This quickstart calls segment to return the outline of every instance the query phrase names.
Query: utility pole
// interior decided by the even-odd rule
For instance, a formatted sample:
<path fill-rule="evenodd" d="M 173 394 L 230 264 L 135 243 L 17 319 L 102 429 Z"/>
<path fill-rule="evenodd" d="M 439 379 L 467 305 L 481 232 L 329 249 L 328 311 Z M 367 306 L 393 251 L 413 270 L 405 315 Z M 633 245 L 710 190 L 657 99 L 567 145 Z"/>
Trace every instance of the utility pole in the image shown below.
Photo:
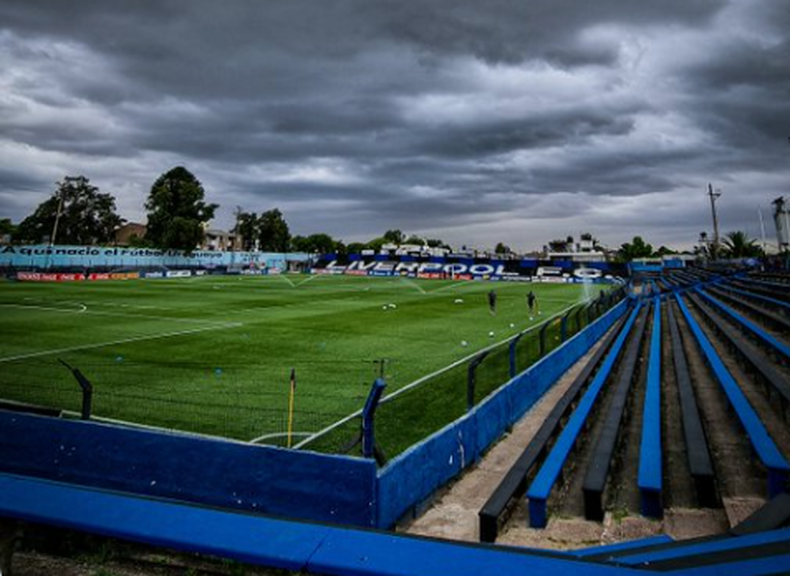
<path fill-rule="evenodd" d="M 59 194 L 58 207 L 52 233 L 50 240 L 50 246 L 54 246 L 58 229 L 59 221 L 62 213 L 63 203 L 63 191 L 59 189 Z"/>
<path fill-rule="evenodd" d="M 708 194 L 710 199 L 712 215 L 714 236 L 712 246 L 711 255 L 711 259 L 714 260 L 718 257 L 719 242 L 720 240 L 719 236 L 717 214 L 715 204 L 716 200 L 721 196 L 721 192 L 714 192 L 711 184 L 709 182 L 708 187 Z"/>

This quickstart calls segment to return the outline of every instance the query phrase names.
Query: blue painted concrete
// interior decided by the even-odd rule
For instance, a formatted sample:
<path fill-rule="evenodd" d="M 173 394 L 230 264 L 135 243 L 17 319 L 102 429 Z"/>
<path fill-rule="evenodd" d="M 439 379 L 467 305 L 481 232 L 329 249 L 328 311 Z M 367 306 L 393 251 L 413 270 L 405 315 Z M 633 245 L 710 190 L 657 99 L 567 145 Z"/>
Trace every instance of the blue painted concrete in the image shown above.
<path fill-rule="evenodd" d="M 605 382 L 608 377 L 637 317 L 642 303 L 637 303 L 611 349 L 567 423 L 546 459 L 528 489 L 527 495 L 529 499 L 530 525 L 535 528 L 545 527 L 547 520 L 546 502 L 565 462 Z"/>
<path fill-rule="evenodd" d="M 637 484 L 641 495 L 641 509 L 643 516 L 660 517 L 662 513 L 661 495 L 662 487 L 661 412 L 661 302 L 659 298 L 654 297 L 653 321 L 648 362 L 646 390 L 643 407 L 643 419 Z"/>
<path fill-rule="evenodd" d="M 369 460 L 296 451 L 104 425 L 92 422 L 74 421 L 0 411 L 0 471 L 102 488 L 268 514 L 372 527 L 375 517 L 376 465 Z"/>

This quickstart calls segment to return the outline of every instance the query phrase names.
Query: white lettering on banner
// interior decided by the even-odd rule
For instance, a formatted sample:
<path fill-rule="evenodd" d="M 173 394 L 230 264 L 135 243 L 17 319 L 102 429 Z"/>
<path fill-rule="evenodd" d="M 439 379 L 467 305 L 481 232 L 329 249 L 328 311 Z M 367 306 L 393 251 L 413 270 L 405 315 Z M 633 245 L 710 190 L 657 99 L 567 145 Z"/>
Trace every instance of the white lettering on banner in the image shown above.
<path fill-rule="evenodd" d="M 415 272 L 419 266 L 419 262 L 400 262 L 395 268 L 396 271 Z"/>
<path fill-rule="evenodd" d="M 445 265 L 445 271 L 449 274 L 466 274 L 468 267 L 464 264 L 457 263 L 453 264 Z"/>
<path fill-rule="evenodd" d="M 556 267 L 538 267 L 535 274 L 539 277 L 556 276 L 562 276 L 562 268 Z"/>
<path fill-rule="evenodd" d="M 580 268 L 573 271 L 574 276 L 581 279 L 594 279 L 601 278 L 603 274 L 600 270 L 592 268 Z"/>
<path fill-rule="evenodd" d="M 428 262 L 430 263 L 424 263 L 419 266 L 418 271 L 420 273 L 425 273 L 438 272 L 443 269 L 443 265 L 438 263 L 434 263 Z"/>

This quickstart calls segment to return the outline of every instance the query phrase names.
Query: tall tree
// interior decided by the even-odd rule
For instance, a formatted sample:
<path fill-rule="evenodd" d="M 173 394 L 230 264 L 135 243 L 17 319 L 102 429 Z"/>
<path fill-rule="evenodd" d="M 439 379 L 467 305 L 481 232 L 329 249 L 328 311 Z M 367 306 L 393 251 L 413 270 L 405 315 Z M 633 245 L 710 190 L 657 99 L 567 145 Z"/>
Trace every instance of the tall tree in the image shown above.
<path fill-rule="evenodd" d="M 258 220 L 257 214 L 253 212 L 246 212 L 239 209 L 236 214 L 236 224 L 234 228 L 235 233 L 241 236 L 242 250 L 250 251 L 255 249 L 259 239 Z"/>
<path fill-rule="evenodd" d="M 396 229 L 386 231 L 383 238 L 386 243 L 391 243 L 399 245 L 404 243 L 405 236 L 401 230 Z"/>
<path fill-rule="evenodd" d="M 40 242 L 46 239 L 62 244 L 89 245 L 110 242 L 113 238 L 115 229 L 125 221 L 116 213 L 115 198 L 110 194 L 100 193 L 98 188 L 90 184 L 88 178 L 81 176 L 72 177 L 66 176 L 51 197 L 38 206 L 34 212 L 20 223 L 17 230 L 16 239 L 29 242 Z"/>
<path fill-rule="evenodd" d="M 499 254 L 505 254 L 510 253 L 510 248 L 506 245 L 501 242 L 499 242 L 495 247 L 494 253 Z"/>
<path fill-rule="evenodd" d="M 641 236 L 635 236 L 630 243 L 623 243 L 617 253 L 617 259 L 622 262 L 629 262 L 635 259 L 652 257 L 654 253 L 652 245 L 646 243 Z"/>
<path fill-rule="evenodd" d="M 275 252 L 284 252 L 288 251 L 290 240 L 290 234 L 288 226 L 280 210 L 276 208 L 263 213 L 258 220 L 258 230 L 260 246 L 260 250 Z"/>
<path fill-rule="evenodd" d="M 201 183 L 192 173 L 182 166 L 177 166 L 159 177 L 152 186 L 145 208 L 148 212 L 148 221 L 146 233 L 146 240 L 158 248 L 191 251 L 200 245 L 204 238 L 204 227 L 213 217 L 218 204 L 208 204 L 204 201 L 205 192 Z"/>
<path fill-rule="evenodd" d="M 757 244 L 756 240 L 752 239 L 743 231 L 734 231 L 725 235 L 724 243 L 724 255 L 729 258 L 748 258 L 763 256 L 763 249 Z"/>

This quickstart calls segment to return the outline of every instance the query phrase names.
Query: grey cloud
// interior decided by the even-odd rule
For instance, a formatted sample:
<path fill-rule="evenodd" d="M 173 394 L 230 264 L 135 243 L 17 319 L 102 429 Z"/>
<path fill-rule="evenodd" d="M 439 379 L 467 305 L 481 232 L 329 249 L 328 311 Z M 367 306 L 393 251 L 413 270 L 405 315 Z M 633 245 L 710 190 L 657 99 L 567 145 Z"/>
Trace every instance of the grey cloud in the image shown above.
<path fill-rule="evenodd" d="M 80 171 L 110 192 L 116 186 L 141 198 L 124 198 L 124 206 L 142 206 L 143 194 L 170 161 L 185 164 L 204 182 L 212 200 L 224 205 L 218 225 L 230 226 L 230 214 L 237 202 L 252 211 L 287 205 L 286 218 L 301 232 L 325 230 L 342 237 L 372 236 L 394 226 L 413 231 L 442 230 L 453 238 L 475 233 L 487 241 L 501 229 L 506 243 L 527 249 L 546 242 L 518 222 L 542 217 L 558 226 L 577 226 L 581 219 L 625 235 L 651 227 L 659 238 L 707 226 L 705 208 L 661 212 L 652 225 L 631 213 L 632 204 L 656 196 L 683 198 L 685 191 L 713 179 L 747 189 L 733 216 L 778 194 L 775 177 L 748 181 L 749 174 L 787 174 L 787 128 L 780 119 L 790 117 L 789 12 L 776 7 L 786 2 L 717 1 L 532 0 L 394 2 L 292 0 L 287 2 L 140 1 L 115 5 L 89 0 L 71 2 L 7 0 L 0 5 L 0 41 L 7 50 L 0 58 L 0 82 L 11 86 L 0 102 L 0 212 L 21 219 L 41 198 L 29 191 L 53 186 L 37 176 L 58 169 Z M 679 31 L 695 36 L 694 57 L 660 69 L 646 57 L 643 70 L 629 61 L 629 42 L 644 45 L 646 54 L 689 50 L 671 40 Z M 731 41 L 724 41 L 724 20 L 734 8 L 748 11 L 751 19 Z M 607 207 L 607 213 L 596 212 L 596 202 Z M 140 220 L 142 212 L 123 216 Z"/>

